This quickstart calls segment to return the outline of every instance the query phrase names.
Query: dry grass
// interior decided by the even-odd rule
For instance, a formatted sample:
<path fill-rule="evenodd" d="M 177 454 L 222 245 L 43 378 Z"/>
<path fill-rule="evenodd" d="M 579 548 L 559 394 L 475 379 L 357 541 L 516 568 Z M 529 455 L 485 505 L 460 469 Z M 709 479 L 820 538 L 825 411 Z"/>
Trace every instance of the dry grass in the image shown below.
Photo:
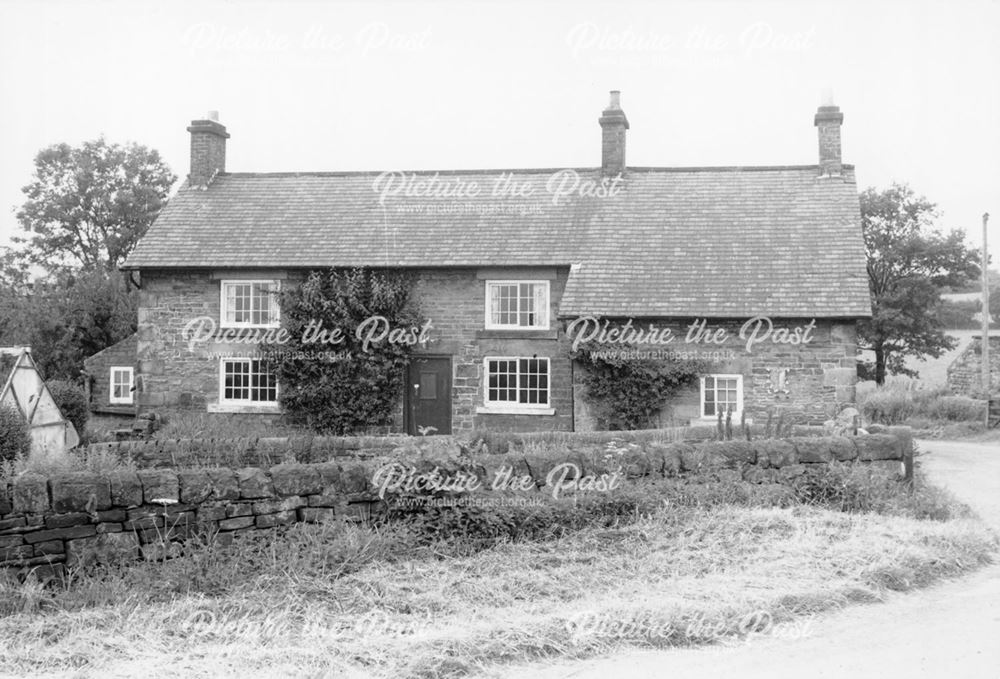
<path fill-rule="evenodd" d="M 860 601 L 878 601 L 887 590 L 907 590 L 971 570 L 988 561 L 996 543 L 984 526 L 969 519 L 941 522 L 868 514 L 845 514 L 809 507 L 778 509 L 723 506 L 708 508 L 671 506 L 618 528 L 586 529 L 549 542 L 504 543 L 470 556 L 458 556 L 452 545 L 415 543 L 400 527 L 377 531 L 348 525 L 298 526 L 269 540 L 238 541 L 234 552 L 222 553 L 211 542 L 181 558 L 88 574 L 56 597 L 31 584 L 0 587 L 8 616 L 0 620 L 0 671 L 22 675 L 128 677 L 151 672 L 162 677 L 285 676 L 459 677 L 482 672 L 501 674 L 504 663 L 535 658 L 584 657 L 629 646 L 656 647 L 709 643 L 753 630 L 765 614 L 775 623 Z"/>

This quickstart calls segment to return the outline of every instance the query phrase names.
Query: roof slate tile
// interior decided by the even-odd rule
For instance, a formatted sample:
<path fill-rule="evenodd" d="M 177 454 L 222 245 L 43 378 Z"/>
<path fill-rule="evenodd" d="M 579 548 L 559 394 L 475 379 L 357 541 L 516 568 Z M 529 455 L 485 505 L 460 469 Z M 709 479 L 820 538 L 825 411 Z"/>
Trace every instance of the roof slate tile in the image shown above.
<path fill-rule="evenodd" d="M 324 174 L 220 174 L 206 190 L 181 187 L 125 264 L 125 268 L 243 268 L 521 266 L 582 264 L 571 272 L 560 306 L 560 315 L 714 317 L 867 317 L 871 312 L 856 183 L 849 165 L 841 178 L 820 177 L 817 167 L 629 169 L 617 196 L 565 196 L 555 204 L 546 186 L 553 170 L 513 170 L 516 181 L 532 187 L 531 197 L 495 197 L 490 190 L 502 171 L 417 173 L 416 177 L 476 182 L 483 190 L 473 198 L 388 197 L 382 204 L 373 185 L 378 173 Z M 600 180 L 598 170 L 577 170 L 580 179 Z"/>

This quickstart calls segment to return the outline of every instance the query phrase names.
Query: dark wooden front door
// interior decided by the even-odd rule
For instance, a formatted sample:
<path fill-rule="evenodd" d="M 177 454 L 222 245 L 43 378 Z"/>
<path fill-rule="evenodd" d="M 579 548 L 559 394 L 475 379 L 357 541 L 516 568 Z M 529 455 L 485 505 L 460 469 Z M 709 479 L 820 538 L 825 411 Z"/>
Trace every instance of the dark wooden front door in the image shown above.
<path fill-rule="evenodd" d="M 451 357 L 425 357 L 417 356 L 411 358 L 408 373 L 406 413 L 407 417 L 407 431 L 412 435 L 451 434 Z"/>

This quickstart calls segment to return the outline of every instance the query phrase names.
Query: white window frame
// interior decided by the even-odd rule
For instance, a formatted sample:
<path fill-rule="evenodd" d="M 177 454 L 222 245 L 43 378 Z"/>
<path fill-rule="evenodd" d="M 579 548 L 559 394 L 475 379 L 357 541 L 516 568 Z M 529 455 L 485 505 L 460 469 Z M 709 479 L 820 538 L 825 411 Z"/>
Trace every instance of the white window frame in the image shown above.
<path fill-rule="evenodd" d="M 109 373 L 109 403 L 113 404 L 130 405 L 134 403 L 134 391 L 135 383 L 134 368 L 127 366 L 111 366 Z M 116 373 L 128 373 L 128 388 L 124 397 L 115 397 L 115 390 L 116 382 L 115 377 Z"/>
<path fill-rule="evenodd" d="M 476 409 L 479 414 L 517 414 L 540 415 L 553 415 L 555 411 L 551 404 L 553 392 L 552 363 L 550 357 L 530 356 L 488 356 L 483 358 L 483 406 Z M 546 388 L 547 402 L 534 404 L 506 401 L 491 401 L 489 397 L 489 380 L 490 376 L 489 367 L 490 361 L 512 361 L 519 362 L 523 360 L 531 360 L 544 361 L 546 366 L 547 384 Z M 520 391 L 520 383 L 515 389 Z M 518 373 L 518 382 L 520 382 L 520 373 Z"/>
<path fill-rule="evenodd" d="M 699 417 L 703 420 L 717 421 L 718 417 L 718 412 L 713 415 L 705 415 L 706 378 L 723 379 L 735 379 L 737 383 L 736 385 L 737 399 L 736 408 L 733 412 L 733 421 L 740 421 L 744 407 L 744 383 L 742 374 L 711 374 L 700 377 Z"/>
<path fill-rule="evenodd" d="M 490 330 L 548 330 L 550 325 L 550 307 L 551 303 L 550 284 L 549 280 L 525 279 L 515 279 L 511 280 L 487 280 L 485 287 L 485 329 Z M 491 288 L 495 286 L 510 285 L 521 285 L 523 284 L 542 286 L 544 290 L 545 302 L 541 310 L 536 310 L 536 316 L 540 319 L 536 325 L 524 326 L 517 324 L 508 324 L 492 323 L 493 314 Z"/>
<path fill-rule="evenodd" d="M 280 386 L 275 378 L 275 401 L 256 401 L 248 399 L 229 399 L 225 398 L 226 362 L 243 362 L 264 361 L 264 359 L 252 357 L 245 357 L 231 356 L 219 359 L 219 384 L 218 401 L 220 406 L 231 406 L 248 407 L 266 409 L 276 409 L 280 408 Z"/>
<path fill-rule="evenodd" d="M 281 289 L 281 279 L 222 279 L 220 283 L 220 328 L 248 328 L 271 329 L 280 328 L 280 305 L 277 299 L 277 295 Z M 270 286 L 274 295 L 273 302 L 275 306 L 271 310 L 271 322 L 266 324 L 254 324 L 250 322 L 237 322 L 228 320 L 227 287 L 232 285 L 266 285 Z"/>

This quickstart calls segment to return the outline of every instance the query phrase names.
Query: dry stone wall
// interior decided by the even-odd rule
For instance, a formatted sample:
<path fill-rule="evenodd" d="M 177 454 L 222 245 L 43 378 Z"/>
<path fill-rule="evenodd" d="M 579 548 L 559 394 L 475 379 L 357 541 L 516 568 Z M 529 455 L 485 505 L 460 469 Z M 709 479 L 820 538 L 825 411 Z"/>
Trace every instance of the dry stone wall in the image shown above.
<path fill-rule="evenodd" d="M 171 555 L 180 540 L 199 535 L 211 535 L 224 546 L 238 533 L 267 530 L 296 523 L 363 519 L 380 503 L 373 473 L 381 464 L 400 459 L 390 455 L 371 459 L 237 468 L 144 469 L 133 471 L 59 473 L 48 476 L 28 472 L 0 484 L 0 566 L 35 573 L 41 578 L 62 577 L 67 567 L 122 558 L 158 559 Z M 532 477 L 536 486 L 532 492 L 544 492 L 548 473 L 556 466 L 571 461 L 583 476 L 621 470 L 626 479 L 710 474 L 716 480 L 777 484 L 788 483 L 811 467 L 839 461 L 882 465 L 902 473 L 904 465 L 912 469 L 912 434 L 907 427 L 891 427 L 881 433 L 851 437 L 795 437 L 776 439 L 682 442 L 612 440 L 603 443 L 575 442 L 553 444 L 547 452 L 536 446 L 529 452 L 477 456 L 474 463 L 484 479 L 491 479 L 504 467 Z"/>

